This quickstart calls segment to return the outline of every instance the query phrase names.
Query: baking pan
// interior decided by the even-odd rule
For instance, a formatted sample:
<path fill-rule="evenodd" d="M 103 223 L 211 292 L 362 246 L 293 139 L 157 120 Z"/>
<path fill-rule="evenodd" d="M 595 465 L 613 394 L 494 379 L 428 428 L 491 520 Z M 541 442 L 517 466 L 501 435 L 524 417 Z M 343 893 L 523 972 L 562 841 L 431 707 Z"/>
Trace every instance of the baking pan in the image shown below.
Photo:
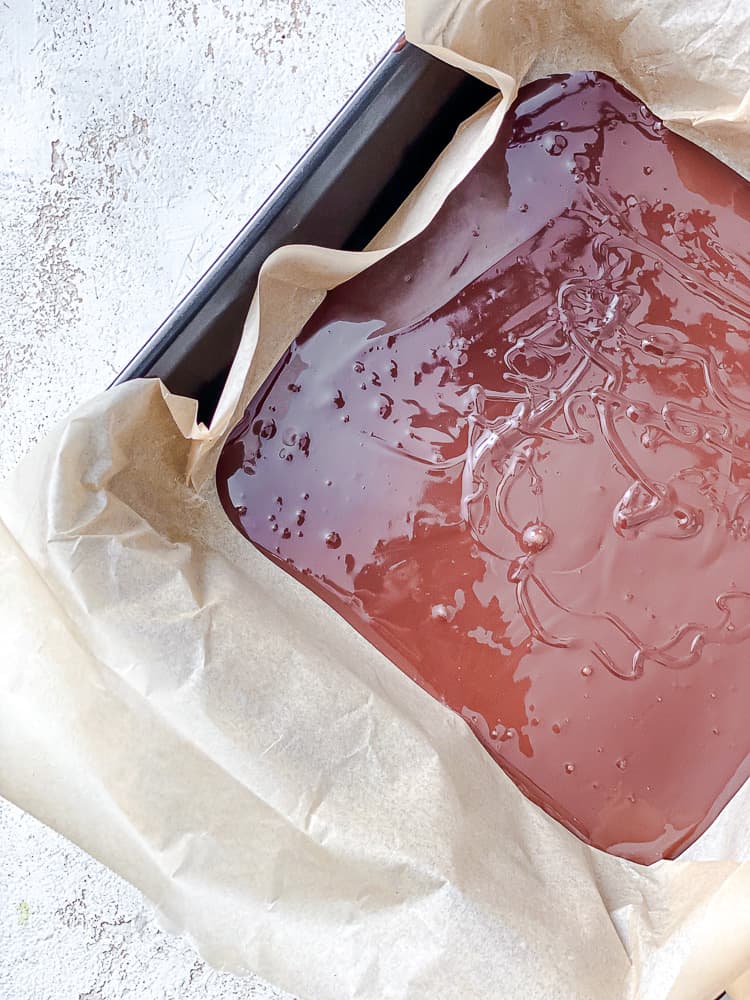
<path fill-rule="evenodd" d="M 171 391 L 198 399 L 200 420 L 210 420 L 236 350 L 262 263 L 271 252 L 284 244 L 303 243 L 339 249 L 363 249 L 426 173 L 453 136 L 458 125 L 494 95 L 491 87 L 399 40 L 384 57 L 324 131 L 233 240 L 114 381 L 112 385 L 140 377 L 160 377 Z"/>
<path fill-rule="evenodd" d="M 238 344 L 263 260 L 275 249 L 285 244 L 304 243 L 339 249 L 363 249 L 423 176 L 453 136 L 458 125 L 493 95 L 491 87 L 401 41 L 394 45 L 325 130 L 225 250 L 115 380 L 115 384 L 138 377 L 160 377 L 171 391 L 199 399 L 199 417 L 206 422 L 213 412 Z"/>

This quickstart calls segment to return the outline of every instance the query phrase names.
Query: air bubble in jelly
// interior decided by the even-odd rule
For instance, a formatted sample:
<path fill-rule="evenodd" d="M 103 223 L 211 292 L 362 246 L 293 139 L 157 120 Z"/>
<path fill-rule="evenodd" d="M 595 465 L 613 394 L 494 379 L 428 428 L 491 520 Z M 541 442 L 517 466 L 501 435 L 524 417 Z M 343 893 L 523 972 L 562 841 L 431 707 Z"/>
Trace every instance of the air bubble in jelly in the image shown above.
<path fill-rule="evenodd" d="M 523 531 L 521 539 L 521 546 L 526 552 L 533 553 L 537 553 L 541 551 L 549 545 L 552 539 L 552 531 L 546 524 L 535 522 L 526 526 Z"/>

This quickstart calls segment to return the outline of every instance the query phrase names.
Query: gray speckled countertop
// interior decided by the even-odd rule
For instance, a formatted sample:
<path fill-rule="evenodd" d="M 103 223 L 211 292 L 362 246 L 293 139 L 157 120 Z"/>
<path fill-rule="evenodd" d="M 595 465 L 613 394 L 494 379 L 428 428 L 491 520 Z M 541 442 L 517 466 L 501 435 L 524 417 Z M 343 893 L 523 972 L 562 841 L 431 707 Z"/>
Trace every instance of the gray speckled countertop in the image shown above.
<path fill-rule="evenodd" d="M 292 165 L 401 30 L 402 0 L 67 0 L 0 0 L 0 104 L 3 109 L 0 149 L 0 412 L 3 429 L 0 476 L 5 475 L 46 429 L 78 403 L 106 386 Z M 4 1000 L 219 1000 L 280 995 L 260 981 L 223 975 L 205 966 L 187 943 L 160 932 L 141 894 L 54 833 L 0 799 L 0 997 Z"/>

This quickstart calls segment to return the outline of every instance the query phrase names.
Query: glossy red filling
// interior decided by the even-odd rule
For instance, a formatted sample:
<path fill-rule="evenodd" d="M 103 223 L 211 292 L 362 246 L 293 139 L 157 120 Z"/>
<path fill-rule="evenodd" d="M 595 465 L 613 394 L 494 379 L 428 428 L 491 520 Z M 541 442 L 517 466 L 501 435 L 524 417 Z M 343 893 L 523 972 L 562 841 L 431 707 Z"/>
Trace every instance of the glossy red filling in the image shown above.
<path fill-rule="evenodd" d="M 421 686 L 464 716 L 488 751 L 528 796 L 590 844 L 644 863 L 677 855 L 705 829 L 750 773 L 750 669 L 750 186 L 696 145 L 672 134 L 633 96 L 603 75 L 584 72 L 537 81 L 522 90 L 493 147 L 450 198 L 425 234 L 330 294 L 272 373 L 225 444 L 216 478 L 229 517 L 254 544 L 324 599 Z"/>

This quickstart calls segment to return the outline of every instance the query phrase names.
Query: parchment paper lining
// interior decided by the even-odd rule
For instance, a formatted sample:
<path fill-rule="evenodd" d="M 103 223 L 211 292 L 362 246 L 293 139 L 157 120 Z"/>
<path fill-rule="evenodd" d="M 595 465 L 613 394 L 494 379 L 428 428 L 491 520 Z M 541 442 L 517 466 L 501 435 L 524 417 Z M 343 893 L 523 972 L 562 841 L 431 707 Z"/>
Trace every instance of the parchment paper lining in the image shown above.
<path fill-rule="evenodd" d="M 596 67 L 618 78 L 670 124 L 748 175 L 750 140 L 747 58 L 750 30 L 743 6 L 708 3 L 522 0 L 408 0 L 407 27 L 411 41 L 499 86 L 502 94 L 468 122 L 419 188 L 363 255 L 287 246 L 266 262 L 234 367 L 211 429 L 195 424 L 195 403 L 169 394 L 158 382 L 135 382 L 99 396 L 58 426 L 13 475 L 0 500 L 0 791 L 128 878 L 152 899 L 171 928 L 187 933 L 210 963 L 236 971 L 253 970 L 304 998 L 493 997 L 709 999 L 734 982 L 734 997 L 750 996 L 750 886 L 750 791 L 746 785 L 707 832 L 680 860 L 643 868 L 590 849 L 528 802 L 488 757 L 461 720 L 421 691 L 326 606 L 262 557 L 227 522 L 215 496 L 213 470 L 222 440 L 271 366 L 329 290 L 421 230 L 491 142 L 520 81 L 554 71 Z"/>

